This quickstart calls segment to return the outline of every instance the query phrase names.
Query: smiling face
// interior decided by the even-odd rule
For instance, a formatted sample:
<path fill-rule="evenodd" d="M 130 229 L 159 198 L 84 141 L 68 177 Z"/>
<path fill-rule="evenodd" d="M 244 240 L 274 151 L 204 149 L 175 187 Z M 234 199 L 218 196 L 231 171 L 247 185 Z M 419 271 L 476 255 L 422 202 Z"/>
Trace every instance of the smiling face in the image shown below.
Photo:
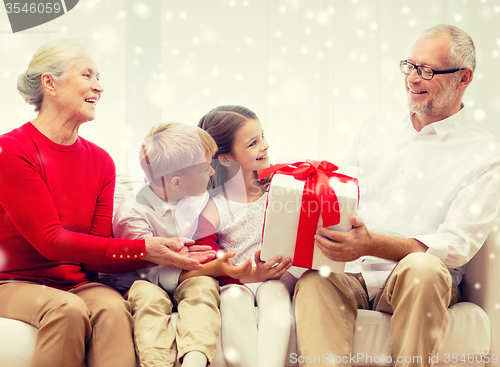
<path fill-rule="evenodd" d="M 264 136 L 264 132 L 258 119 L 249 119 L 237 130 L 234 141 L 231 154 L 230 154 L 229 158 L 238 162 L 243 172 L 257 171 L 269 167 L 270 165 L 269 159 L 267 154 L 269 145 Z"/>
<path fill-rule="evenodd" d="M 461 94 L 457 88 L 459 82 L 455 73 L 434 75 L 433 79 L 429 80 L 424 80 L 418 76 L 417 70 L 415 70 L 409 75 L 405 76 L 405 84 L 408 100 L 408 104 L 410 111 L 415 113 L 418 117 L 433 122 L 441 120 L 450 116 L 460 109 L 461 99 Z M 419 66 L 427 66 L 435 70 L 441 70 L 453 68 L 449 64 L 450 40 L 447 36 L 441 36 L 437 37 L 430 37 L 417 40 L 410 53 L 407 60 Z"/>
<path fill-rule="evenodd" d="M 63 75 L 61 79 L 54 82 L 56 102 L 59 110 L 66 115 L 68 120 L 79 123 L 93 120 L 95 117 L 95 108 L 98 101 L 103 90 L 99 82 L 99 74 L 93 61 L 88 56 L 84 56 L 75 60 L 73 64 Z"/>

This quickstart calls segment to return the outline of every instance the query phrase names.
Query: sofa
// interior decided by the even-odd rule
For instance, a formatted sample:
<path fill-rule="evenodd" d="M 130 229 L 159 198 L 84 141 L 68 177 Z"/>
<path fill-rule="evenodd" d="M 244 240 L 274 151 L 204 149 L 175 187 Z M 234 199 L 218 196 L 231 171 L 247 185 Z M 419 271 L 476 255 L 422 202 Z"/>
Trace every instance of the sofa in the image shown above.
<path fill-rule="evenodd" d="M 487 240 L 481 249 L 467 265 L 465 276 L 461 285 L 462 301 L 449 309 L 450 320 L 443 343 L 440 348 L 435 366 L 445 367 L 458 366 L 468 367 L 479 366 L 500 367 L 500 219 L 496 219 Z M 351 357 L 354 366 L 390 366 L 390 333 L 391 315 L 373 311 L 359 310 L 356 326 L 353 355 Z M 0 367 L 30 367 L 37 333 L 36 328 L 26 323 L 10 319 L 0 318 Z M 295 321 L 292 316 L 291 323 L 291 336 L 288 348 L 286 366 L 298 366 L 301 358 L 297 352 Z M 219 347 L 212 367 L 226 367 L 227 365 Z M 116 202 L 120 200 L 124 192 L 130 190 L 121 186 L 118 179 Z M 317 356 L 316 362 L 326 363 L 332 356 Z M 176 314 L 174 313 L 172 327 L 175 327 Z"/>

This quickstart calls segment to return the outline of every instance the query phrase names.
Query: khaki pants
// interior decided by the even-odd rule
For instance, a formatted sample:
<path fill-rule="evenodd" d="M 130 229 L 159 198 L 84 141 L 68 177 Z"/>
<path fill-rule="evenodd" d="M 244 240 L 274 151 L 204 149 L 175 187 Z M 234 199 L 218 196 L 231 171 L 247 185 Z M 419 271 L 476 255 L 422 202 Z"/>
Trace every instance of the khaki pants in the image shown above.
<path fill-rule="evenodd" d="M 0 316 L 26 322 L 38 328 L 35 350 L 31 367 L 82 367 L 85 360 L 88 367 L 135 367 L 135 358 L 132 335 L 132 319 L 129 305 L 116 290 L 98 283 L 91 283 L 66 291 L 56 289 L 25 281 L 0 282 Z"/>
<path fill-rule="evenodd" d="M 198 351 L 204 353 L 211 364 L 215 354 L 221 322 L 218 308 L 220 301 L 218 282 L 213 278 L 205 276 L 200 276 L 187 279 L 178 285 L 173 297 L 178 310 L 177 327 L 175 331 L 170 324 L 173 304 L 167 293 L 159 287 L 147 281 L 135 281 L 129 291 L 127 297 L 131 305 L 134 322 L 134 332 L 136 351 L 142 367 L 173 366 L 177 358 L 180 363 L 185 354 L 191 351 Z"/>
<path fill-rule="evenodd" d="M 447 268 L 437 257 L 423 253 L 414 253 L 403 258 L 394 269 L 372 304 L 368 300 L 367 294 L 363 279 L 360 275 L 337 273 L 331 273 L 329 277 L 321 277 L 318 272 L 308 272 L 297 282 L 294 297 L 299 355 L 304 362 L 300 366 L 312 366 L 316 363 L 307 363 L 307 357 L 313 362 L 315 355 L 320 357 L 315 359 L 317 363 L 325 353 L 334 358 L 329 358 L 327 363 L 315 364 L 323 366 L 351 366 L 350 358 L 344 358 L 344 363 L 335 363 L 334 356 L 341 356 L 336 360 L 341 362 L 343 356 L 352 356 L 357 309 L 370 309 L 392 314 L 391 323 L 391 346 L 392 356 L 395 366 L 430 366 L 429 357 L 437 353 L 448 324 L 448 306 L 458 301 L 458 293 L 452 285 L 451 276 Z"/>

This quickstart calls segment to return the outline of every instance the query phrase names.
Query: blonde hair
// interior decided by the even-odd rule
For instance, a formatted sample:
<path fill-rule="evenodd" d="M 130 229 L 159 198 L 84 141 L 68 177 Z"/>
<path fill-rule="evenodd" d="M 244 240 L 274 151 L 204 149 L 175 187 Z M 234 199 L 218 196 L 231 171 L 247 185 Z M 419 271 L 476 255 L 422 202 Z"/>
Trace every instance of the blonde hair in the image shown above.
<path fill-rule="evenodd" d="M 203 130 L 194 126 L 172 122 L 159 124 L 152 127 L 146 136 L 139 154 L 139 160 L 141 167 L 150 183 L 154 182 L 164 176 L 175 174 L 185 174 L 195 165 L 201 163 L 206 162 L 206 156 L 211 157 L 217 152 L 217 146 L 215 142 L 209 134 Z"/>
<path fill-rule="evenodd" d="M 33 56 L 26 70 L 18 76 L 17 85 L 17 90 L 25 101 L 29 104 L 35 106 L 35 112 L 40 111 L 43 99 L 43 89 L 41 83 L 41 76 L 44 72 L 50 74 L 54 79 L 59 80 L 63 77 L 64 73 L 72 66 L 75 60 L 84 56 L 89 56 L 84 45 L 84 39 L 80 39 L 58 39 L 47 42 L 38 49 Z"/>

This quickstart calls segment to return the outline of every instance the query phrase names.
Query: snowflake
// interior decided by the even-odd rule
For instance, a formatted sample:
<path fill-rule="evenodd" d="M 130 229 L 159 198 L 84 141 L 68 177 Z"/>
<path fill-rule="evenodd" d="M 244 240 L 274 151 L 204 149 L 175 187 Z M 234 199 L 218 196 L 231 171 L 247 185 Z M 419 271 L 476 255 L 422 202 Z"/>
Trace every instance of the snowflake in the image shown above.
<path fill-rule="evenodd" d="M 473 114 L 475 120 L 480 121 L 484 120 L 486 116 L 486 114 L 484 110 L 482 109 L 476 109 Z"/>
<path fill-rule="evenodd" d="M 324 265 L 320 267 L 319 271 L 319 275 L 325 278 L 329 276 L 331 272 L 330 266 Z"/>
<path fill-rule="evenodd" d="M 323 11 L 318 11 L 316 15 L 316 19 L 319 24 L 324 25 L 328 24 L 330 21 L 330 16 L 327 12 Z"/>
<path fill-rule="evenodd" d="M 143 18 L 145 18 L 149 16 L 151 12 L 149 6 L 146 4 L 142 2 L 137 2 L 134 6 L 134 10 L 137 15 Z"/>
<path fill-rule="evenodd" d="M 481 206 L 475 203 L 473 203 L 470 207 L 470 213 L 474 215 L 477 215 L 481 213 Z"/>
<path fill-rule="evenodd" d="M 226 360 L 232 364 L 239 362 L 240 357 L 238 352 L 236 349 L 229 346 L 224 349 L 224 355 Z"/>

